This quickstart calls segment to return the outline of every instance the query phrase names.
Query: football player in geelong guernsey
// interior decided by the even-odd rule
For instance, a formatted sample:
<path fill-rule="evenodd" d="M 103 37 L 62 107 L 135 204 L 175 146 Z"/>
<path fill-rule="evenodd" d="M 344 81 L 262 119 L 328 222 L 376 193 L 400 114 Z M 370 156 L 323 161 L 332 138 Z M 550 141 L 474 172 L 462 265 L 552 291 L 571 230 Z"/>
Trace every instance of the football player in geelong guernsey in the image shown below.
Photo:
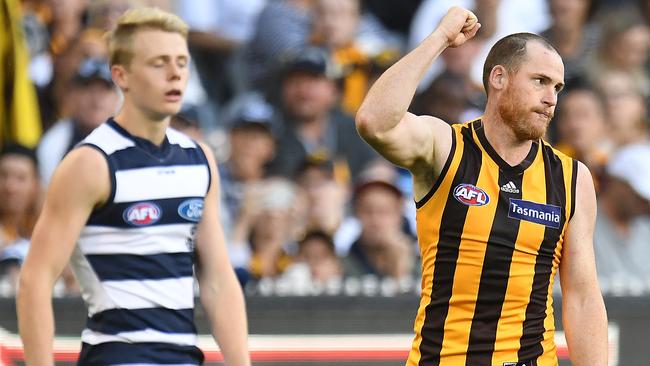
<path fill-rule="evenodd" d="M 605 308 L 596 277 L 592 239 L 595 217 L 595 193 L 590 173 L 584 165 L 558 152 L 541 139 L 553 115 L 559 93 L 563 86 L 563 63 L 556 50 L 544 39 L 532 34 L 513 34 L 498 41 L 487 56 L 483 78 L 488 101 L 481 119 L 454 125 L 431 116 L 417 116 L 406 112 L 420 79 L 433 60 L 448 47 L 458 47 L 474 36 L 480 28 L 477 17 L 466 9 L 451 8 L 428 38 L 384 73 L 372 87 L 356 116 L 357 127 L 362 137 L 387 159 L 412 172 L 417 210 L 417 230 L 422 258 L 422 296 L 415 323 L 415 338 L 406 364 L 424 366 L 552 366 L 558 363 L 554 341 L 553 284 L 559 270 L 562 290 L 563 323 L 573 366 L 605 366 L 607 361 L 607 325 Z"/>
<path fill-rule="evenodd" d="M 119 18 L 117 26 L 108 36 L 112 78 L 124 94 L 124 102 L 118 114 L 96 129 L 64 158 L 53 176 L 42 214 L 35 228 L 29 253 L 22 271 L 18 301 L 19 326 L 28 365 L 53 365 L 52 346 L 54 327 L 51 299 L 53 286 L 68 261 L 75 272 L 88 308 L 87 324 L 81 335 L 82 347 L 78 363 L 82 365 L 199 365 L 205 357 L 197 346 L 197 335 L 193 320 L 194 298 L 194 275 L 198 280 L 201 301 L 227 365 L 250 365 L 247 346 L 247 327 L 243 295 L 228 259 L 218 212 L 219 179 L 211 150 L 169 127 L 170 116 L 178 112 L 188 77 L 187 27 L 180 18 L 157 9 L 140 8 L 128 11 Z"/>

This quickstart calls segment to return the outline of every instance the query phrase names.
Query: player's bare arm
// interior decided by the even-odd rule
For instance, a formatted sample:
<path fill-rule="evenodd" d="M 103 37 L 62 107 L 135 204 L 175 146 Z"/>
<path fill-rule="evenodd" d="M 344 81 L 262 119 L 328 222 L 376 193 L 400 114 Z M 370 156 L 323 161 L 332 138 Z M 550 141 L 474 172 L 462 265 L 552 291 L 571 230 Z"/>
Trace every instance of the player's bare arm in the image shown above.
<path fill-rule="evenodd" d="M 22 268 L 17 303 L 19 329 L 24 344 L 26 364 L 32 366 L 53 365 L 52 354 L 52 342 L 54 331 L 54 323 L 51 301 L 53 285 L 68 262 L 80 233 L 94 207 L 98 206 L 109 197 L 110 187 L 107 164 L 102 154 L 90 147 L 80 147 L 70 152 L 55 172 L 44 204 L 43 211 L 34 229 L 29 253 Z"/>
<path fill-rule="evenodd" d="M 572 364 L 576 366 L 605 366 L 607 362 L 607 318 L 604 304 L 597 280 L 593 247 L 593 236 L 596 213 L 596 198 L 592 178 L 585 164 L 579 163 L 576 193 L 576 204 L 575 213 L 569 224 L 560 267 L 560 275 L 563 297 L 563 322 Z"/>
<path fill-rule="evenodd" d="M 244 297 L 229 260 L 219 216 L 219 178 L 214 158 L 209 148 L 202 144 L 202 148 L 208 159 L 211 172 L 211 185 L 205 199 L 203 215 L 197 231 L 197 246 L 198 258 L 197 275 L 200 287 L 200 294 L 201 302 L 210 320 L 213 334 L 220 347 L 227 365 L 232 366 L 246 366 L 250 365 L 247 343 L 247 324 Z"/>
<path fill-rule="evenodd" d="M 446 122 L 431 116 L 415 116 L 407 111 L 419 83 L 431 63 L 448 47 L 459 47 L 474 36 L 480 27 L 477 17 L 468 10 L 456 7 L 452 7 L 440 22 L 435 31 L 417 47 L 392 66 L 377 80 L 368 93 L 356 116 L 356 125 L 361 136 L 388 160 L 411 171 L 416 179 L 416 200 L 426 194 L 434 178 L 422 176 L 422 172 L 429 172 L 434 168 L 436 175 L 442 168 L 451 148 L 451 130 Z M 424 187 L 419 188 L 421 179 Z"/>

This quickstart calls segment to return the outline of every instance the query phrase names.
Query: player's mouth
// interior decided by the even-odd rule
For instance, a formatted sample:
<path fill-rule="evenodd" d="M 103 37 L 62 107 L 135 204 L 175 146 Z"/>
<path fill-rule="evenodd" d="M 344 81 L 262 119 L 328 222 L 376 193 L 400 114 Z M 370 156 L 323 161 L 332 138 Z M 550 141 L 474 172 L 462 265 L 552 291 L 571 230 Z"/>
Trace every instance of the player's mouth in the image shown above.
<path fill-rule="evenodd" d="M 173 102 L 173 103 L 181 101 L 182 97 L 182 92 L 178 89 L 171 89 L 165 93 L 165 100 L 168 102 Z"/>
<path fill-rule="evenodd" d="M 544 117 L 548 120 L 551 120 L 553 116 L 553 113 L 548 111 L 539 110 L 535 110 L 535 114 L 536 113 Z"/>

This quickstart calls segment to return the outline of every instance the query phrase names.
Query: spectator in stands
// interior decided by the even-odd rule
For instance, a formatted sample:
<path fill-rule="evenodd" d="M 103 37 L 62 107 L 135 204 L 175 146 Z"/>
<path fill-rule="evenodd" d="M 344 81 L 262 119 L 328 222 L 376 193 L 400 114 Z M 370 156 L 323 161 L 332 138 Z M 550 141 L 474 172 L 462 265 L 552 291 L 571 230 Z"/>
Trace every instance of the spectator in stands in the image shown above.
<path fill-rule="evenodd" d="M 245 68 L 236 63 L 242 61 L 241 48 L 253 38 L 258 17 L 268 0 L 224 0 L 220 1 L 206 0 L 195 0 L 193 1 L 177 1 L 176 6 L 178 13 L 190 26 L 190 32 L 188 38 L 191 54 L 203 87 L 214 107 L 218 108 L 226 103 L 245 89 Z"/>
<path fill-rule="evenodd" d="M 317 0 L 315 8 L 312 35 L 312 43 L 329 51 L 331 57 L 336 66 L 342 70 L 341 107 L 346 113 L 355 114 L 368 88 L 370 65 L 370 60 L 367 54 L 355 43 L 360 23 L 361 7 L 360 0 Z"/>
<path fill-rule="evenodd" d="M 345 276 L 353 276 L 372 275 L 397 279 L 412 278 L 418 273 L 419 267 L 416 261 L 417 256 L 414 243 L 414 239 L 404 232 L 402 209 L 403 209 L 403 197 L 401 192 L 393 182 L 375 176 L 362 176 L 359 182 L 355 187 L 353 195 L 354 212 L 361 225 L 361 231 L 343 261 Z"/>
<path fill-rule="evenodd" d="M 563 60 L 565 68 L 565 82 L 568 86 L 577 78 L 585 77 L 587 63 L 598 47 L 600 40 L 600 28 L 590 20 L 596 11 L 597 2 L 593 0 L 550 0 L 549 5 L 552 21 L 552 26 L 540 34 L 546 38 L 555 46 Z"/>
<path fill-rule="evenodd" d="M 436 77 L 433 81 L 423 92 L 416 96 L 413 104 L 414 114 L 421 114 L 438 116 L 445 121 L 452 123 L 461 123 L 480 116 L 481 112 L 477 108 L 473 108 L 470 103 L 471 95 L 471 87 L 465 75 L 445 71 Z"/>
<path fill-rule="evenodd" d="M 222 218 L 225 222 L 226 236 L 230 236 L 230 227 L 240 214 L 240 207 L 248 185 L 259 183 L 266 175 L 266 166 L 275 154 L 274 127 L 273 122 L 274 110 L 269 104 L 258 98 L 243 100 L 241 104 L 233 107 L 232 115 L 227 117 L 229 126 L 229 141 L 230 151 L 226 160 L 219 165 L 222 197 Z"/>
<path fill-rule="evenodd" d="M 346 187 L 336 182 L 334 178 L 333 163 L 330 161 L 313 159 L 309 159 L 303 163 L 299 171 L 296 180 L 300 189 L 304 192 L 306 201 L 305 231 L 321 231 L 330 236 L 335 236 L 345 216 L 347 195 Z"/>
<path fill-rule="evenodd" d="M 7 145 L 0 152 L 0 279 L 4 276 L 9 281 L 11 294 L 15 293 L 18 277 L 18 269 L 26 255 L 29 245 L 29 240 L 40 209 L 41 191 L 36 154 L 33 150 L 21 145 Z"/>
<path fill-rule="evenodd" d="M 366 164 L 378 156 L 363 142 L 356 132 L 353 119 L 336 108 L 337 100 L 339 95 L 337 87 L 337 75 L 326 53 L 317 48 L 308 48 L 287 56 L 281 75 L 280 90 L 280 103 L 283 113 L 283 130 L 278 139 L 278 151 L 269 168 L 269 173 L 293 177 L 302 163 L 309 157 L 334 161 L 335 172 L 346 170 L 353 175 L 361 171 Z"/>
<path fill-rule="evenodd" d="M 465 51 L 474 55 L 470 58 L 471 62 L 470 79 L 473 85 L 482 88 L 482 69 L 489 50 L 497 40 L 508 34 L 519 32 L 539 33 L 550 26 L 550 17 L 548 11 L 548 5 L 546 0 L 529 0 L 525 1 L 515 0 L 424 0 L 418 9 L 411 24 L 411 29 L 409 37 L 409 49 L 413 49 L 431 33 L 450 7 L 458 6 L 473 10 L 479 19 L 482 25 L 481 31 L 475 37 L 475 43 L 469 42 L 458 49 L 458 51 L 467 46 L 471 46 Z M 437 75 L 445 70 L 450 60 L 438 58 L 433 64 L 423 81 L 422 89 L 427 86 Z M 448 53 L 449 49 L 442 54 Z"/>
<path fill-rule="evenodd" d="M 54 170 L 63 156 L 94 129 L 104 122 L 118 110 L 120 98 L 116 87 L 112 81 L 108 64 L 104 59 L 87 58 L 80 64 L 73 79 L 70 84 L 67 96 L 72 102 L 70 116 L 60 120 L 50 129 L 44 135 L 38 147 L 37 152 L 39 158 L 41 178 L 47 185 Z"/>
<path fill-rule="evenodd" d="M 85 29 L 80 33 L 78 37 L 66 50 L 54 59 L 54 74 L 51 83 L 44 88 L 41 92 L 41 107 L 43 111 L 44 127 L 48 128 L 60 118 L 64 118 L 70 115 L 75 106 L 75 101 L 69 97 L 69 91 L 70 85 L 84 60 L 91 58 L 96 59 L 107 59 L 108 55 L 108 50 L 107 45 L 103 36 L 104 32 L 97 29 Z"/>
<path fill-rule="evenodd" d="M 201 129 L 198 112 L 195 107 L 186 107 L 178 113 L 171 118 L 169 126 L 187 135 L 196 141 L 204 141 L 204 137 L 203 130 Z"/>
<path fill-rule="evenodd" d="M 602 100 L 597 92 L 589 86 L 573 84 L 563 92 L 564 95 L 559 104 L 558 112 L 555 122 L 558 132 L 558 149 L 570 156 L 581 161 L 587 165 L 595 178 L 600 177 L 608 157 L 614 146 L 607 129 L 608 127 L 605 111 Z"/>
<path fill-rule="evenodd" d="M 250 279 L 272 278 L 281 274 L 291 262 L 290 252 L 291 246 L 295 241 L 295 215 L 296 189 L 293 183 L 285 179 L 279 178 L 273 178 L 246 185 L 238 216 L 235 222 L 229 245 L 231 261 L 237 270 L 241 282 L 245 283 Z"/>
<path fill-rule="evenodd" d="M 606 70 L 601 76 L 596 86 L 604 100 L 607 121 L 609 126 L 607 133 L 612 139 L 617 147 L 637 142 L 645 141 L 649 139 L 648 116 L 647 106 L 644 98 L 633 78 L 629 73 L 616 70 Z"/>
<path fill-rule="evenodd" d="M 131 8 L 142 5 L 141 1 L 135 0 L 94 0 L 89 2 L 88 7 L 88 22 L 88 27 L 106 31 L 113 29 L 117 24 L 117 20 L 121 14 Z"/>
<path fill-rule="evenodd" d="M 68 0 L 63 3 L 55 1 L 50 2 L 51 19 L 48 25 L 50 32 L 50 49 L 54 56 L 61 54 L 63 52 L 75 42 L 78 36 L 84 28 L 84 18 L 89 2 L 85 0 Z"/>
<path fill-rule="evenodd" d="M 604 78 L 603 74 L 610 70 L 620 71 L 629 74 L 644 98 L 650 96 L 650 78 L 645 68 L 648 58 L 648 51 L 650 47 L 650 31 L 647 24 L 637 9 L 630 7 L 616 7 L 603 12 L 602 29 L 602 39 L 598 51 L 590 61 L 587 70 L 589 79 L 593 84 L 597 84 Z"/>
<path fill-rule="evenodd" d="M 282 277 L 283 280 L 287 280 L 299 291 L 303 288 L 315 288 L 333 283 L 341 280 L 342 272 L 342 268 L 340 260 L 335 251 L 334 244 L 331 237 L 327 233 L 315 230 L 307 232 L 304 238 L 298 242 L 298 247 L 294 262 L 288 267 Z"/>
<path fill-rule="evenodd" d="M 647 143 L 624 146 L 614 154 L 607 165 L 607 178 L 603 184 L 603 188 L 599 198 L 598 211 L 594 235 L 594 245 L 599 281 L 604 290 L 617 292 L 627 290 L 637 292 L 650 287 L 650 246 L 648 240 L 650 233 L 650 145 Z"/>
<path fill-rule="evenodd" d="M 247 46 L 245 57 L 247 65 L 248 83 L 252 88 L 262 89 L 269 80 L 271 71 L 273 71 L 281 55 L 304 48 L 308 44 L 312 18 L 312 11 L 316 0 L 278 0 L 269 2 L 259 14 L 252 38 Z"/>

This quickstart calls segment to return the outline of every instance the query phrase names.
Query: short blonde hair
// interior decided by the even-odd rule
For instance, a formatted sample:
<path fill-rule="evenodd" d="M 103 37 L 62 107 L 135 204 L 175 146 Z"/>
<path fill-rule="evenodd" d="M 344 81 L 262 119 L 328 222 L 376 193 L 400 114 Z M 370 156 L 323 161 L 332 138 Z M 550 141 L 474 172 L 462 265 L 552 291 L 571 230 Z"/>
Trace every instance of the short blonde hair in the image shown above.
<path fill-rule="evenodd" d="M 133 36 L 138 30 L 147 29 L 158 30 L 181 34 L 186 40 L 188 35 L 189 27 L 181 18 L 174 14 L 156 8 L 144 7 L 129 9 L 118 18 L 116 28 L 107 33 L 107 37 L 109 50 L 109 63 L 111 66 L 117 64 L 128 65 L 132 59 L 134 54 L 132 42 Z"/>

